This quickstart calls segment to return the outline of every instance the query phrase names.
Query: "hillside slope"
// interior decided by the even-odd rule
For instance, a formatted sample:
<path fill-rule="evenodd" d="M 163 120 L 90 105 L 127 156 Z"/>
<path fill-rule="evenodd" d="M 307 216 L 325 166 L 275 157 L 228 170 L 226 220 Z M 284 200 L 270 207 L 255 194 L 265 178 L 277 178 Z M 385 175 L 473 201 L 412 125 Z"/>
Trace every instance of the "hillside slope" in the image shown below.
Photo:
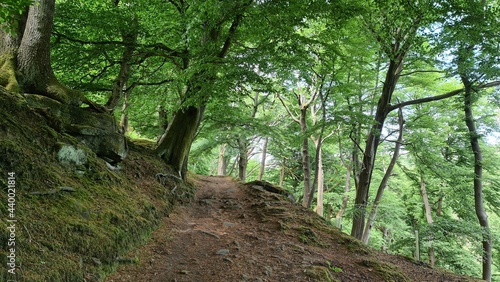
<path fill-rule="evenodd" d="M 456 275 L 413 262 L 407 258 L 383 254 L 369 249 L 351 237 L 328 225 L 314 213 L 290 202 L 285 196 L 261 190 L 259 186 L 240 184 L 228 177 L 211 177 L 199 176 L 195 182 L 197 189 L 195 200 L 186 205 L 176 208 L 170 216 L 164 219 L 160 228 L 154 233 L 151 241 L 142 247 L 129 253 L 128 256 L 138 258 L 138 263 L 123 267 L 116 273 L 106 279 L 107 282 L 150 281 L 298 281 L 431 281 L 477 281 L 473 279 Z"/>
<path fill-rule="evenodd" d="M 106 274 L 113 271 L 120 262 L 127 261 L 122 255 L 134 247 L 146 242 L 161 221 L 170 211 L 175 203 L 192 196 L 191 188 L 171 181 L 158 181 L 157 173 L 169 173 L 169 169 L 148 147 L 146 142 L 129 142 L 128 158 L 118 167 L 111 166 L 75 138 L 64 131 L 45 109 L 30 107 L 23 95 L 10 93 L 0 86 L 0 184 L 2 188 L 0 195 L 0 281 L 62 281 L 66 282 L 101 281 Z M 170 193 L 171 188 L 176 185 L 178 193 Z M 8 179 L 9 174 L 14 175 L 15 179 Z"/>

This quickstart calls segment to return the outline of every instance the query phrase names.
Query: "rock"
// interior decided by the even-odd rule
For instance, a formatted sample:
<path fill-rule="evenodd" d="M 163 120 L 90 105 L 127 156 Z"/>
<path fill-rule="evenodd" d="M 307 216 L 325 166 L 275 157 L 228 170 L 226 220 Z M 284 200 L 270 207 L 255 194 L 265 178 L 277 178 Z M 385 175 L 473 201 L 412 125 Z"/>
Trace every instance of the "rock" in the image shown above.
<path fill-rule="evenodd" d="M 256 180 L 245 184 L 251 188 L 262 191 L 266 191 L 282 195 L 286 197 L 292 202 L 296 202 L 296 200 L 292 194 L 286 190 L 280 187 L 274 185 L 268 182 Z"/>
<path fill-rule="evenodd" d="M 84 108 L 63 104 L 50 98 L 41 95 L 27 94 L 25 96 L 28 105 L 38 112 L 47 120 L 47 124 L 57 131 L 67 133 L 75 138 L 94 152 L 100 157 L 112 164 L 120 162 L 126 157 L 128 150 L 125 137 L 122 134 L 114 116 L 108 113 L 102 113 L 93 111 L 89 108 Z"/>
<path fill-rule="evenodd" d="M 229 255 L 230 252 L 229 249 L 220 249 L 216 251 L 216 254 L 219 255 Z"/>
<path fill-rule="evenodd" d="M 87 154 L 83 149 L 74 147 L 74 146 L 66 144 L 62 144 L 57 153 L 58 160 L 63 164 L 67 165 L 71 165 L 80 166 L 85 165 L 87 162 Z"/>
<path fill-rule="evenodd" d="M 228 222 L 227 222 L 223 222 L 223 226 L 226 227 L 232 227 L 236 224 Z"/>

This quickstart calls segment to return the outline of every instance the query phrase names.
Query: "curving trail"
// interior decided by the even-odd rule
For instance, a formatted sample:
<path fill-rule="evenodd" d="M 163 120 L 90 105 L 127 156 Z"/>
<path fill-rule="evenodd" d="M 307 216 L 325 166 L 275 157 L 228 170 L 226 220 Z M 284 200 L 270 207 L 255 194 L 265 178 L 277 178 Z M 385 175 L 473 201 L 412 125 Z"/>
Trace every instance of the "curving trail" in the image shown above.
<path fill-rule="evenodd" d="M 257 281 L 364 281 L 474 281 L 468 279 L 428 267 L 422 264 L 418 265 L 405 258 L 378 253 L 369 250 L 354 239 L 327 225 L 316 214 L 288 201 L 284 196 L 256 189 L 240 184 L 229 177 L 218 177 L 198 176 L 194 183 L 197 187 L 196 197 L 191 203 L 178 207 L 166 218 L 147 244 L 129 253 L 126 257 L 139 257 L 139 263 L 121 266 L 116 273 L 106 279 L 107 282 L 154 282 L 184 281 L 188 282 Z"/>

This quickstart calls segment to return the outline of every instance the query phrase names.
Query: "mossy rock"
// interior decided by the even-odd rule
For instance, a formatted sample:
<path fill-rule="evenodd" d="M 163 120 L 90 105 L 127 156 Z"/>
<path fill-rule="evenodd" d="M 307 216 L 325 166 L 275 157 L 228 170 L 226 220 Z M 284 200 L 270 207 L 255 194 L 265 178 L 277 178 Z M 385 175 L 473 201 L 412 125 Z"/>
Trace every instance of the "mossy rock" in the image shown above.
<path fill-rule="evenodd" d="M 361 265 L 372 269 L 382 277 L 383 277 L 384 281 L 391 282 L 411 282 L 412 280 L 406 276 L 398 266 L 389 263 L 372 260 L 364 260 L 360 262 L 360 266 Z"/>

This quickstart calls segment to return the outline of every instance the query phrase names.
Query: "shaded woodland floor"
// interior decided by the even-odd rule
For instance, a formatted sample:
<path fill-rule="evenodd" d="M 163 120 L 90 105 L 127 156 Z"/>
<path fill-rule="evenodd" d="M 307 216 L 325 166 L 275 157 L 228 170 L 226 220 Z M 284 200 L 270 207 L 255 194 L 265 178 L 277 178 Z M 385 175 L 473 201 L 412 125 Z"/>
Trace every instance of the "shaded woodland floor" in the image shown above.
<path fill-rule="evenodd" d="M 132 281 L 346 281 L 476 281 L 473 279 L 456 275 L 413 262 L 407 258 L 385 254 L 369 249 L 357 241 L 328 225 L 314 213 L 292 203 L 284 196 L 261 190 L 254 186 L 241 184 L 228 177 L 214 177 L 198 176 L 195 181 L 197 188 L 196 197 L 192 202 L 178 207 L 166 218 L 147 244 L 131 252 L 126 256 L 138 262 L 121 266 L 116 273 L 106 279 L 107 282 Z"/>

